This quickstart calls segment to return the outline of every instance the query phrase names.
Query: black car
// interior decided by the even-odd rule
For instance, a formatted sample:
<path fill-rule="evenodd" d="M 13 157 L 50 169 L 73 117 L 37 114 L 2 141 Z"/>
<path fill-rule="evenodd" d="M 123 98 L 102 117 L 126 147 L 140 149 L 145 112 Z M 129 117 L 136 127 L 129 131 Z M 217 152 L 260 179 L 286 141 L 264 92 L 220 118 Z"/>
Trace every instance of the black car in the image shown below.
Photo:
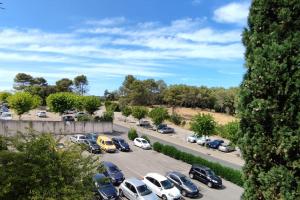
<path fill-rule="evenodd" d="M 74 117 L 69 115 L 66 115 L 62 117 L 62 121 L 67 122 L 71 122 L 75 121 Z"/>
<path fill-rule="evenodd" d="M 86 134 L 86 138 L 89 140 L 92 140 L 96 142 L 99 135 L 99 133 L 95 133 L 97 132 L 93 133 L 90 133 Z"/>
<path fill-rule="evenodd" d="M 222 140 L 214 140 L 212 141 L 207 143 L 207 146 L 210 148 L 214 149 L 218 149 L 221 144 L 225 142 Z"/>
<path fill-rule="evenodd" d="M 189 174 L 190 178 L 198 180 L 208 185 L 208 187 L 212 187 L 221 188 L 222 186 L 222 179 L 216 175 L 215 174 L 212 170 L 206 167 L 198 165 L 192 165 L 191 170 L 190 168 Z"/>
<path fill-rule="evenodd" d="M 167 127 L 167 124 L 158 124 L 160 125 L 156 126 L 156 131 L 160 130 Z"/>
<path fill-rule="evenodd" d="M 86 139 L 83 144 L 88 151 L 92 153 L 101 153 L 101 149 L 100 146 L 95 142 L 97 141 Z"/>
<path fill-rule="evenodd" d="M 117 149 L 121 151 L 128 151 L 126 152 L 130 151 L 130 149 L 129 145 L 124 139 L 120 138 L 112 138 L 112 140 Z"/>
<path fill-rule="evenodd" d="M 199 190 L 197 186 L 187 177 L 181 173 L 179 172 L 174 171 L 166 173 L 166 176 L 181 192 L 182 195 L 186 197 L 198 197 L 199 195 Z"/>
<path fill-rule="evenodd" d="M 98 198 L 99 199 L 112 200 L 116 200 L 118 197 L 117 191 L 116 189 L 107 177 L 103 174 L 97 174 L 93 177 L 93 181 L 95 185 L 95 189 L 96 195 Z"/>
<path fill-rule="evenodd" d="M 112 182 L 114 185 L 118 185 L 122 183 L 123 182 L 125 178 L 124 175 L 118 167 L 114 164 L 110 162 L 106 162 L 106 161 L 102 163 L 105 169 L 104 175 L 110 178 Z"/>

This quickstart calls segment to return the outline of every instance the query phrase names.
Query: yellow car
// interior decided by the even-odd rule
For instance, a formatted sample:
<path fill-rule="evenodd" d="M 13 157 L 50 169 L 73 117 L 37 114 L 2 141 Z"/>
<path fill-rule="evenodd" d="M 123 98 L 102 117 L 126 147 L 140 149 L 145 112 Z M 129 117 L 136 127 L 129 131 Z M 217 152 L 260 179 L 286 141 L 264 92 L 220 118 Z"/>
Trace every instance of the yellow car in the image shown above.
<path fill-rule="evenodd" d="M 97 143 L 103 151 L 110 152 L 116 152 L 116 148 L 114 144 L 111 139 L 105 136 L 98 136 L 97 141 Z"/>

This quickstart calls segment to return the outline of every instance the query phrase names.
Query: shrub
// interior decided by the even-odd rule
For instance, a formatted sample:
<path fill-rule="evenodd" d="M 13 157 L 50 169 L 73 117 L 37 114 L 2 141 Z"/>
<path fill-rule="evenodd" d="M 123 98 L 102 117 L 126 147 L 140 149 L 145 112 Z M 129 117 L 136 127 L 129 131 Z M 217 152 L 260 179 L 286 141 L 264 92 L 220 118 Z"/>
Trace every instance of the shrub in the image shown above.
<path fill-rule="evenodd" d="M 192 155 L 192 154 L 181 151 L 172 146 L 166 145 L 161 144 L 157 142 L 156 141 L 153 145 L 153 149 L 158 152 L 160 152 L 164 154 L 174 158 L 185 162 L 191 164 L 197 164 L 209 167 L 211 169 L 218 175 L 231 182 L 236 184 L 240 186 L 243 186 L 243 182 L 242 175 L 241 171 L 226 167 L 214 162 L 208 161 L 200 157 Z"/>
<path fill-rule="evenodd" d="M 132 112 L 132 110 L 129 106 L 125 106 L 122 110 L 122 115 L 126 117 L 128 117 Z"/>
<path fill-rule="evenodd" d="M 133 141 L 134 139 L 138 137 L 138 135 L 136 129 L 132 128 L 128 131 L 128 138 Z"/>
<path fill-rule="evenodd" d="M 190 126 L 191 124 L 191 130 L 195 132 L 198 136 L 202 136 L 204 135 L 208 136 L 213 134 L 215 131 L 216 123 L 213 118 L 212 115 L 208 114 L 199 114 L 193 117 Z"/>
<path fill-rule="evenodd" d="M 151 143 L 150 139 L 147 137 L 149 136 L 143 135 L 140 137 L 146 140 L 150 143 Z"/>
<path fill-rule="evenodd" d="M 114 114 L 113 112 L 109 111 L 105 112 L 104 112 L 102 116 L 98 116 L 94 117 L 94 121 L 99 122 L 113 122 Z"/>
<path fill-rule="evenodd" d="M 176 125 L 180 125 L 182 123 L 182 119 L 183 119 L 179 114 L 173 113 L 175 114 L 170 115 L 169 120 Z"/>
<path fill-rule="evenodd" d="M 113 102 L 109 101 L 105 101 L 104 106 L 105 104 L 106 111 L 120 112 L 120 108 L 118 103 Z"/>
<path fill-rule="evenodd" d="M 3 150 L 7 150 L 8 149 L 7 144 L 7 139 L 3 136 L 0 135 L 0 151 Z"/>
<path fill-rule="evenodd" d="M 168 118 L 168 112 L 166 108 L 160 107 L 156 107 L 158 108 L 154 108 L 149 112 L 148 116 L 152 119 L 153 123 L 157 126 L 163 122 L 164 120 Z"/>
<path fill-rule="evenodd" d="M 132 107 L 132 116 L 137 119 L 140 120 L 145 117 L 148 113 L 148 109 L 146 107 L 140 106 L 136 106 Z"/>
<path fill-rule="evenodd" d="M 82 122 L 92 121 L 92 117 L 90 115 L 84 114 L 86 115 L 81 115 L 77 117 L 77 121 Z"/>

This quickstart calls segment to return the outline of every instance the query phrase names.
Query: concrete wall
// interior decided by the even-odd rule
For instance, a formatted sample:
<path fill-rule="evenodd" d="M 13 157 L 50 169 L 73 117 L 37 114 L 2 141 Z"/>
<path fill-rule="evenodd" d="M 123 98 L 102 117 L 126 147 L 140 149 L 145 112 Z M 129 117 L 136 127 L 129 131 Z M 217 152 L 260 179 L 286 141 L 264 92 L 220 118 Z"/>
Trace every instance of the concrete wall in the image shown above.
<path fill-rule="evenodd" d="M 70 134 L 81 133 L 98 132 L 103 133 L 103 132 L 107 133 L 111 133 L 113 129 L 113 124 L 110 122 L 73 122 L 51 121 L 26 121 L 10 120 L 4 121 L 6 120 L 0 120 L 0 135 L 11 136 L 18 132 L 24 133 L 28 133 L 30 129 L 39 132 L 44 132 L 56 134 Z"/>

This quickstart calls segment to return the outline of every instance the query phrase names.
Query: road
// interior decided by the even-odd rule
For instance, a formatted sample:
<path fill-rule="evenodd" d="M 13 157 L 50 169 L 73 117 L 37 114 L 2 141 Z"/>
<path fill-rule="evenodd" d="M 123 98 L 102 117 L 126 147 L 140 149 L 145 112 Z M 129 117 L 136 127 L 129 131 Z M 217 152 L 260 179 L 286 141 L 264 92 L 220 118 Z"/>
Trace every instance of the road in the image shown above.
<path fill-rule="evenodd" d="M 219 163 L 222 165 L 236 169 L 241 170 L 242 167 L 233 163 L 229 162 L 225 160 L 219 159 L 215 157 L 213 157 L 207 154 L 202 153 L 198 151 L 195 151 L 190 148 L 185 148 L 184 146 L 175 144 L 159 138 L 160 137 L 155 137 L 151 135 L 142 132 L 138 132 L 139 135 L 143 135 L 144 134 L 148 136 L 152 143 L 155 142 L 160 142 L 160 143 L 173 146 L 180 150 L 190 153 L 194 155 L 199 156 L 210 161 Z M 126 134 L 128 132 L 129 128 L 126 127 L 121 125 L 117 124 L 114 123 L 113 127 L 114 131 L 122 135 Z"/>
<path fill-rule="evenodd" d="M 103 153 L 100 157 L 101 160 L 109 161 L 115 163 L 124 173 L 126 178 L 135 177 L 140 179 L 145 175 L 150 172 L 154 172 L 159 173 L 163 175 L 167 172 L 173 170 L 181 172 L 186 175 L 190 169 L 190 165 L 172 158 L 156 152 L 152 150 L 143 150 L 132 145 L 134 143 L 130 142 L 129 143 L 132 149 L 132 152 L 119 152 L 110 154 L 108 153 Z M 243 190 L 242 188 L 227 181 L 223 180 L 224 187 L 221 189 L 214 189 L 210 188 L 203 184 L 195 180 L 192 181 L 200 188 L 201 195 L 195 199 L 212 200 L 222 200 L 220 199 L 236 200 L 240 199 Z"/>

